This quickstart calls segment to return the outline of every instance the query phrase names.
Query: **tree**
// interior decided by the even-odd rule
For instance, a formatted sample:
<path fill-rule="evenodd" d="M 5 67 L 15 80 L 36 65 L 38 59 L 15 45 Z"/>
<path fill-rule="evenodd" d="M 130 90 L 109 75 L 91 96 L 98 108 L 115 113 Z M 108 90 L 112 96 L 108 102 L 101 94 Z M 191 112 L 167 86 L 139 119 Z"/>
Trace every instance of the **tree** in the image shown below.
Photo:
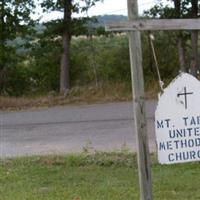
<path fill-rule="evenodd" d="M 77 34 L 77 32 L 80 33 L 84 26 L 83 26 L 87 20 L 89 18 L 74 18 L 73 19 L 72 14 L 76 13 L 78 14 L 86 11 L 90 8 L 95 5 L 96 1 L 97 2 L 101 0 L 81 0 L 77 1 L 73 0 L 46 0 L 41 4 L 45 11 L 58 11 L 63 13 L 63 17 L 62 20 L 53 20 L 52 22 L 56 28 L 54 30 L 58 35 L 62 37 L 62 47 L 63 49 L 61 57 L 60 68 L 60 93 L 63 94 L 69 90 L 70 86 L 70 78 L 69 74 L 70 64 L 70 53 L 71 39 L 72 35 Z"/>
<path fill-rule="evenodd" d="M 199 5 L 200 5 L 197 0 L 182 0 L 184 1 L 178 0 L 172 0 L 174 3 L 175 17 L 180 18 L 198 18 L 199 12 Z M 195 30 L 191 32 L 191 54 L 190 69 L 191 73 L 193 76 L 197 76 L 198 66 L 198 32 L 199 31 Z M 183 32 L 179 32 L 178 42 L 179 58 L 180 63 L 182 71 L 186 71 L 185 64 L 185 50 L 184 35 L 181 33 Z"/>
<path fill-rule="evenodd" d="M 16 54 L 16 50 L 17 49 L 10 45 L 9 46 L 9 42 L 13 40 L 17 37 L 24 37 L 30 30 L 31 25 L 33 25 L 33 21 L 31 20 L 30 15 L 34 8 L 35 8 L 34 1 L 32 0 L 1 0 L 0 3 L 0 93 L 1 93 L 6 90 L 6 83 L 8 79 L 7 79 L 9 75 L 9 71 L 11 71 L 13 66 L 15 67 L 17 65 L 16 61 L 17 57 Z"/>
<path fill-rule="evenodd" d="M 177 0 L 172 0 L 174 3 L 174 9 L 175 15 L 173 15 L 177 18 L 183 18 L 187 17 L 194 18 L 198 18 L 199 10 L 198 12 L 199 4 L 197 0 L 183 0 L 185 1 Z M 199 31 L 195 30 L 191 32 L 191 53 L 190 70 L 192 75 L 197 76 L 198 66 L 198 32 Z M 185 47 L 184 36 L 182 32 L 179 32 L 178 39 L 178 44 L 179 58 L 180 66 L 182 71 L 186 71 L 185 62 Z"/>
<path fill-rule="evenodd" d="M 197 76 L 198 66 L 198 32 L 199 31 L 195 30 L 193 32 L 192 30 L 191 37 L 192 52 L 191 63 L 191 74 L 195 76 Z M 198 10 L 199 5 L 197 0 L 191 0 L 192 7 L 191 10 L 191 14 L 190 14 L 192 18 L 198 18 L 199 10 L 199 8 Z"/>
<path fill-rule="evenodd" d="M 145 12 L 146 16 L 162 18 L 197 18 L 199 15 L 199 9 L 200 3 L 196 0 L 169 0 L 174 3 L 174 7 L 168 6 L 163 6 L 163 4 L 162 3 L 153 7 L 149 11 Z M 179 63 L 181 71 L 189 71 L 186 67 L 186 53 L 187 49 L 185 49 L 189 46 L 188 44 L 192 44 L 190 50 L 192 55 L 189 64 L 191 73 L 195 76 L 197 75 L 198 67 L 198 31 L 194 31 L 190 32 L 186 32 L 180 31 L 174 33 L 175 39 L 177 44 L 178 50 L 179 59 Z M 187 44 L 189 37 L 187 36 L 190 36 L 191 40 L 191 42 Z"/>
<path fill-rule="evenodd" d="M 187 71 L 186 67 L 185 58 L 186 53 L 185 52 L 186 41 L 184 37 L 184 35 L 182 31 L 178 31 L 177 38 L 177 44 L 179 59 L 180 70 L 183 72 L 186 72 Z M 174 18 L 181 18 L 181 0 L 173 0 L 174 2 Z"/>

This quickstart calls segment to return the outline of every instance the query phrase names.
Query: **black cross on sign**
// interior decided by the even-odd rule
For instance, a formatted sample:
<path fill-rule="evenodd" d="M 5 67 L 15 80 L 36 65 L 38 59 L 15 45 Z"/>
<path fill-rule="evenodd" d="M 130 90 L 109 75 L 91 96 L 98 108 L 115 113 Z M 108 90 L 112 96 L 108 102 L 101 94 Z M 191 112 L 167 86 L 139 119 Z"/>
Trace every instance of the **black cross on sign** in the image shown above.
<path fill-rule="evenodd" d="M 187 95 L 190 95 L 194 93 L 192 92 L 187 92 L 187 90 L 185 86 L 184 89 L 184 93 L 181 93 L 177 94 L 178 97 L 182 95 L 186 96 L 185 97 L 185 108 L 186 110 L 188 106 L 187 105 Z"/>

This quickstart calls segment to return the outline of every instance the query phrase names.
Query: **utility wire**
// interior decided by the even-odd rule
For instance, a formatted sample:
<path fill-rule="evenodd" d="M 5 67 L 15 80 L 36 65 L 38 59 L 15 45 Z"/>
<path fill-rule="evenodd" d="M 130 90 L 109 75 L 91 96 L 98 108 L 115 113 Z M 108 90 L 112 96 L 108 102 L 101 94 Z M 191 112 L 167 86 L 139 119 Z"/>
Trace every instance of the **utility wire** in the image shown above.
<path fill-rule="evenodd" d="M 103 15 L 110 14 L 122 11 L 127 11 L 127 8 L 123 8 L 121 9 L 115 10 L 107 12 L 101 15 Z M 155 1 L 150 1 L 148 2 L 144 2 L 146 3 L 139 4 L 139 7 L 141 7 L 152 4 L 155 4 Z"/>

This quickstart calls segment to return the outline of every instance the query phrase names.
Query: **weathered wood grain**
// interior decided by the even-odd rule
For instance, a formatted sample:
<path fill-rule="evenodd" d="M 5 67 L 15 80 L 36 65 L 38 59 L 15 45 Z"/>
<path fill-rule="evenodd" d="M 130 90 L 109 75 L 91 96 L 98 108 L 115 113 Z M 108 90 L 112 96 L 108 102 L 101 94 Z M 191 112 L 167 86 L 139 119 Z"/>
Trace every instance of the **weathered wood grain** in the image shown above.
<path fill-rule="evenodd" d="M 147 134 L 147 126 L 145 110 L 144 89 L 144 83 L 142 63 L 141 39 L 139 31 L 131 31 L 129 34 L 129 44 L 130 52 L 131 68 L 132 86 L 133 90 L 134 110 L 133 109 L 134 115 L 135 128 L 136 133 L 138 150 L 137 149 L 138 155 L 138 169 L 139 173 L 140 191 L 140 200 L 152 200 L 152 191 L 151 178 L 150 165 L 149 150 Z M 128 12 L 129 20 L 133 20 L 138 17 L 138 5 L 137 0 L 128 0 Z"/>
<path fill-rule="evenodd" d="M 106 31 L 134 31 L 157 30 L 199 30 L 200 28 L 200 19 L 140 19 L 130 20 L 128 21 L 110 22 L 106 23 Z"/>

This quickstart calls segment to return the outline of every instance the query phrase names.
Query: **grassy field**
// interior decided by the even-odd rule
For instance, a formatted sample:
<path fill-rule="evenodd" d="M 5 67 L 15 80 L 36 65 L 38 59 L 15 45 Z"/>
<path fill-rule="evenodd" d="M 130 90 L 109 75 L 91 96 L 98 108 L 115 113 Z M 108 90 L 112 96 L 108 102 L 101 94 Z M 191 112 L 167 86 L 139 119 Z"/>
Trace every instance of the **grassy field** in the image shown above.
<path fill-rule="evenodd" d="M 134 155 L 126 153 L 98 153 L 94 155 L 88 155 L 84 154 L 78 155 L 56 156 L 32 157 L 1 160 L 0 171 L 0 200 L 135 200 L 139 199 L 139 193 L 136 159 Z M 153 188 L 153 195 L 155 200 L 195 200 L 200 199 L 200 167 L 199 163 L 186 164 L 167 166 L 160 166 L 153 161 L 152 166 Z"/>

